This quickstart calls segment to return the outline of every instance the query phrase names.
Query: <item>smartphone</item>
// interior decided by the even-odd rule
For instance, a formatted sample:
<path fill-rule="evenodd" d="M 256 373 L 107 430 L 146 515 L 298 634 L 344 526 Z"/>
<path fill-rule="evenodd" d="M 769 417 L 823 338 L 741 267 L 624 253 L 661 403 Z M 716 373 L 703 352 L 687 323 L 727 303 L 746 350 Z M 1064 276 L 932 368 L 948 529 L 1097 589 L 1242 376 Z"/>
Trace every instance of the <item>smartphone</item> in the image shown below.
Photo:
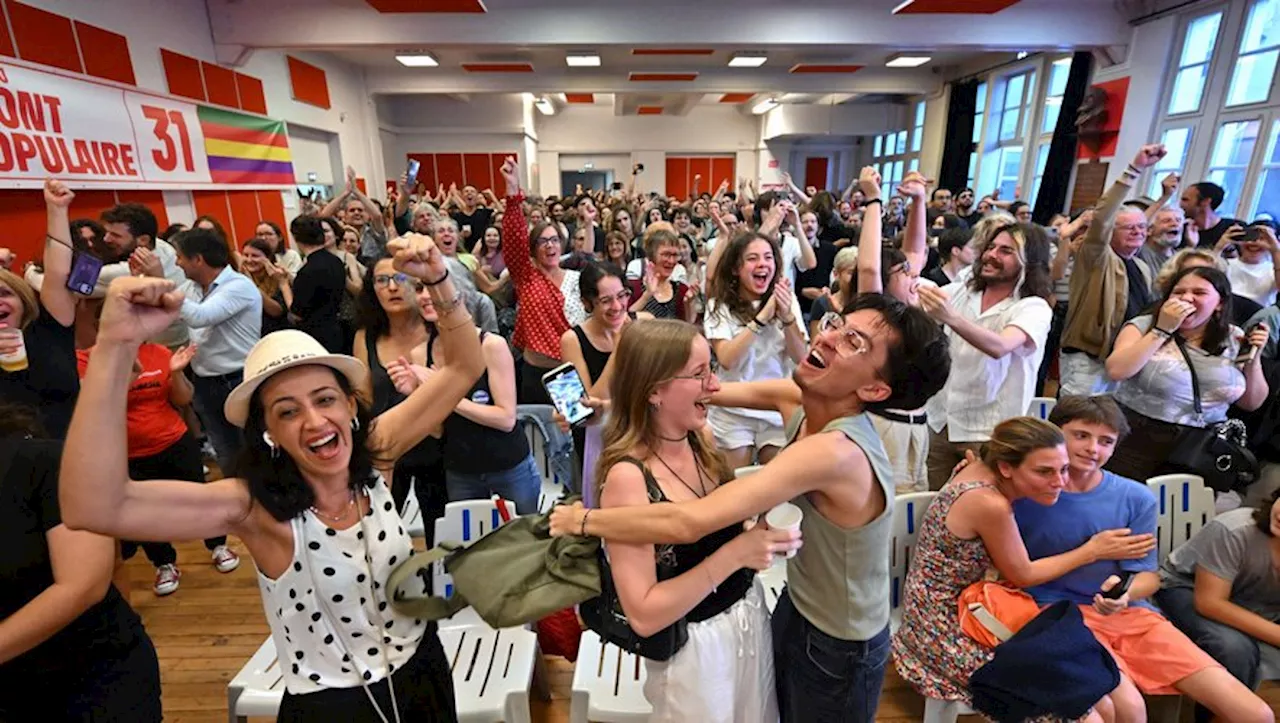
<path fill-rule="evenodd" d="M 1261 236 L 1261 229 L 1257 226 L 1246 226 L 1241 234 L 1238 241 L 1242 242 L 1257 241 Z"/>
<path fill-rule="evenodd" d="M 1101 593 L 1102 597 L 1106 599 L 1117 599 L 1124 595 L 1129 590 L 1136 575 L 1134 572 L 1126 571 L 1119 573 L 1120 581 L 1109 590 Z"/>
<path fill-rule="evenodd" d="M 416 159 L 410 159 L 406 171 L 406 187 L 412 191 L 416 186 L 417 178 L 420 168 L 420 161 Z"/>
<path fill-rule="evenodd" d="M 91 295 L 96 286 L 103 264 L 101 259 L 87 252 L 77 250 L 73 255 L 72 266 L 66 284 L 67 288 L 76 293 L 86 296 Z"/>
<path fill-rule="evenodd" d="M 1258 352 L 1258 347 L 1248 344 L 1248 339 L 1259 325 L 1252 325 L 1245 333 L 1244 340 L 1237 356 L 1235 359 L 1235 364 L 1239 365 L 1247 363 L 1252 361 Z"/>
<path fill-rule="evenodd" d="M 583 403 L 586 391 L 575 367 L 570 363 L 565 363 L 543 375 L 542 382 L 553 404 L 559 413 L 564 416 L 571 426 L 577 426 L 584 422 L 594 414 L 594 410 Z"/>

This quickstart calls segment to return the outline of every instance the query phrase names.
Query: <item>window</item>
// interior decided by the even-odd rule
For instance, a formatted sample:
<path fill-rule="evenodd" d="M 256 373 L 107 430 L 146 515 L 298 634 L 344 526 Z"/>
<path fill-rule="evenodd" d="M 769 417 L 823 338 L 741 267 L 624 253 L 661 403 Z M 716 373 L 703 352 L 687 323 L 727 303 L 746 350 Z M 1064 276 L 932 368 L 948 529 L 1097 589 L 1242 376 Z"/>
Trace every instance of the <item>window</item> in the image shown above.
<path fill-rule="evenodd" d="M 972 136 L 973 150 L 971 151 L 969 164 L 967 186 L 972 188 L 975 184 L 983 126 L 985 109 L 988 101 L 988 85 L 983 82 L 978 85 L 976 92 L 976 106 Z"/>
<path fill-rule="evenodd" d="M 909 171 L 919 171 L 919 158 L 917 157 L 911 159 L 908 166 Z"/>
<path fill-rule="evenodd" d="M 925 101 L 920 101 L 915 105 L 914 122 L 911 143 L 911 151 L 917 153 L 921 150 L 925 123 Z"/>
<path fill-rule="evenodd" d="M 881 136 L 876 136 L 874 139 L 873 153 L 873 157 L 879 157 L 883 154 L 882 150 L 883 140 Z"/>
<path fill-rule="evenodd" d="M 999 152 L 998 176 L 996 184 L 1000 191 L 1000 198 L 1011 200 L 1019 197 L 1017 194 L 1019 182 L 1019 176 L 1023 152 L 1021 146 L 1001 148 Z"/>
<path fill-rule="evenodd" d="M 1188 26 L 1179 60 L 1168 109 L 1169 115 L 1194 112 L 1200 109 L 1203 94 L 1223 15 L 1221 11 L 1192 20 Z"/>
<path fill-rule="evenodd" d="M 1071 61 L 1070 57 L 1054 61 L 1050 67 L 1048 87 L 1046 93 L 1045 106 L 1041 127 L 1041 133 L 1050 134 L 1054 132 L 1060 112 L 1070 69 Z"/>
<path fill-rule="evenodd" d="M 1000 92 L 996 110 L 996 123 L 997 131 L 996 140 L 1000 142 L 1012 141 L 1020 138 L 1026 94 L 1030 84 L 1030 72 L 1025 72 L 1007 78 Z"/>
<path fill-rule="evenodd" d="M 1265 102 L 1269 97 L 1280 51 L 1280 0 L 1255 0 L 1250 7 L 1228 91 L 1226 102 L 1227 107 L 1247 104 Z"/>
<path fill-rule="evenodd" d="M 1051 142 L 1044 142 L 1039 145 L 1037 152 L 1036 170 L 1033 182 L 1031 195 L 1027 198 L 1028 202 L 1034 204 L 1037 197 L 1044 174 L 1047 163 Z"/>
<path fill-rule="evenodd" d="M 1280 218 L 1280 119 L 1273 122 L 1262 169 L 1249 218 L 1254 219 L 1265 216 L 1274 221 Z"/>
<path fill-rule="evenodd" d="M 1247 179 L 1247 171 L 1260 128 L 1260 120 L 1233 121 L 1222 124 L 1215 140 L 1206 179 L 1223 187 L 1225 194 L 1218 213 L 1225 216 L 1234 216 L 1237 211 L 1241 194 Z"/>
<path fill-rule="evenodd" d="M 1166 147 L 1167 155 L 1153 167 L 1150 177 L 1146 195 L 1153 199 L 1157 199 L 1162 195 L 1163 191 L 1161 184 L 1162 179 L 1170 173 L 1176 173 L 1183 175 L 1188 151 L 1191 143 L 1192 131 L 1189 127 L 1168 128 L 1162 133 L 1160 142 Z"/>

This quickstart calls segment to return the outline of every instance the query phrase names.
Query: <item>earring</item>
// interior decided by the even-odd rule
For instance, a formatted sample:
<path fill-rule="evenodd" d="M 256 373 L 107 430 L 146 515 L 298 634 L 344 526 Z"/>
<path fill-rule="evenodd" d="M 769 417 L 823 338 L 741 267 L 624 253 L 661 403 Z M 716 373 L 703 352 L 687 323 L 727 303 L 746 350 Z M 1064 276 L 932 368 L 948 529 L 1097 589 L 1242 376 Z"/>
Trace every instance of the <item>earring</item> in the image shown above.
<path fill-rule="evenodd" d="M 353 417 L 351 423 L 351 427 L 353 432 L 359 431 L 361 427 L 360 422 L 358 417 Z"/>
<path fill-rule="evenodd" d="M 274 441 L 269 432 L 263 432 L 262 436 L 263 442 L 271 449 L 271 457 L 274 459 L 279 457 L 279 448 Z"/>

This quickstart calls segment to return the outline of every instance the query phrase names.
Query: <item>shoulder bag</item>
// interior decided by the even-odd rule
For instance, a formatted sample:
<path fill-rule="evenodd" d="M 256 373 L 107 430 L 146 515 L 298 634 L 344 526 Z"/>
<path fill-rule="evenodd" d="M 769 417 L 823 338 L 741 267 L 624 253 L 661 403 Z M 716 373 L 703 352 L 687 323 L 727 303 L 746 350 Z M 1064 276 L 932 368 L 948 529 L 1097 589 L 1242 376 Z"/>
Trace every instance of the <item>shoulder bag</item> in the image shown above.
<path fill-rule="evenodd" d="M 1257 480 L 1259 473 L 1259 465 L 1255 456 L 1246 446 L 1248 434 L 1245 424 L 1236 418 L 1209 425 L 1204 425 L 1200 387 L 1197 374 L 1182 337 L 1175 335 L 1174 339 L 1187 365 L 1191 379 L 1194 408 L 1200 427 L 1183 427 L 1168 461 L 1202 477 L 1206 485 L 1218 492 L 1240 491 Z"/>

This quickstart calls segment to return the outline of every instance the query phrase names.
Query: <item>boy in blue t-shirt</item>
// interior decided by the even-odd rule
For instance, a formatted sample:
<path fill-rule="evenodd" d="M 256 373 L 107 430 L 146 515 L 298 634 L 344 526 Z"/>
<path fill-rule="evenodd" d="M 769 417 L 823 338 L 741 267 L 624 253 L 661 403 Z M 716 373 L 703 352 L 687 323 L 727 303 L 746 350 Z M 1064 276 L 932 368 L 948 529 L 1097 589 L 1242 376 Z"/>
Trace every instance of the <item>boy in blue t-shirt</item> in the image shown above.
<path fill-rule="evenodd" d="M 1258 720 L 1261 713 L 1271 714 L 1266 704 L 1173 626 L 1147 599 L 1159 589 L 1158 552 L 1154 549 L 1147 557 L 1136 560 L 1091 562 L 1047 583 L 1026 589 L 1042 606 L 1066 599 L 1079 605 L 1086 624 L 1113 656 L 1124 675 L 1120 686 L 1110 696 L 1120 713 L 1120 707 L 1144 709 L 1138 690 L 1148 694 L 1187 694 L 1225 720 Z M 1109 396 L 1066 396 L 1059 400 L 1048 420 L 1062 428 L 1069 458 L 1068 481 L 1056 504 L 1047 507 L 1024 500 L 1013 502 L 1015 517 L 1029 557 L 1036 560 L 1079 548 L 1099 531 L 1126 528 L 1135 534 L 1156 532 L 1157 522 L 1156 499 L 1145 485 L 1102 469 L 1129 428 L 1123 411 Z M 1121 573 L 1134 573 L 1128 591 L 1113 600 L 1101 594 L 1119 583 Z"/>

